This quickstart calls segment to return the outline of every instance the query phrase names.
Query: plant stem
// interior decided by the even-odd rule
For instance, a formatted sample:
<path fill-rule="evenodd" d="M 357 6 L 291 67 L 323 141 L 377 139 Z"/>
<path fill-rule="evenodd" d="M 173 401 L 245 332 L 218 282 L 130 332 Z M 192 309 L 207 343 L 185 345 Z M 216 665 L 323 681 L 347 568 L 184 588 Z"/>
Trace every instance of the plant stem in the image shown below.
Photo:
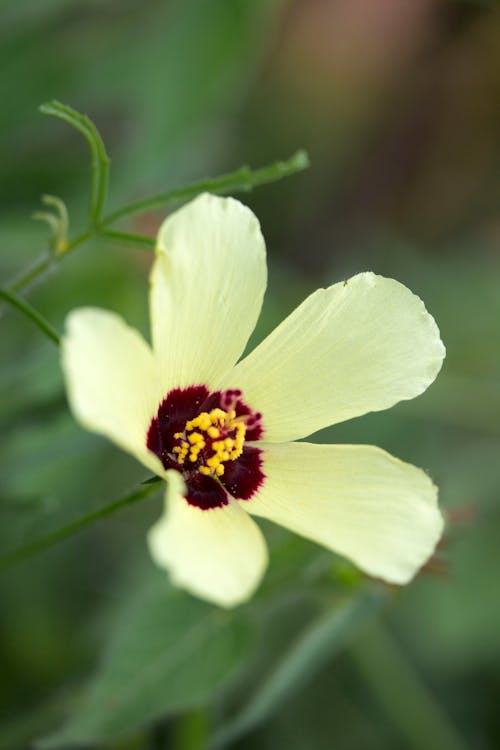
<path fill-rule="evenodd" d="M 86 526 L 112 514 L 121 508 L 140 501 L 157 490 L 160 479 L 155 477 L 156 481 L 149 481 L 127 495 L 84 516 L 30 543 L 23 546 L 4 556 L 0 557 L 0 571 L 19 561 L 51 546 L 63 539 L 79 531 Z"/>
<path fill-rule="evenodd" d="M 42 257 L 33 267 L 23 274 L 7 288 L 11 292 L 18 292 L 75 249 L 91 238 L 98 237 L 113 241 L 118 240 L 139 246 L 154 246 L 154 240 L 140 235 L 117 232 L 105 228 L 116 221 L 149 209 L 162 207 L 171 207 L 187 201 L 206 191 L 218 194 L 226 194 L 235 192 L 248 192 L 261 185 L 273 182 L 304 170 L 309 164 L 307 152 L 300 150 L 286 160 L 277 162 L 255 170 L 244 167 L 216 178 L 194 182 L 187 186 L 170 190 L 128 205 L 103 218 L 98 225 L 94 223 L 84 232 L 71 241 L 63 253 Z M 84 128 L 79 128 L 85 135 Z"/>
<path fill-rule="evenodd" d="M 99 227 L 107 193 L 109 174 L 109 160 L 102 137 L 92 121 L 86 116 L 78 112 L 71 107 L 54 100 L 40 106 L 40 111 L 45 114 L 53 115 L 65 121 L 77 130 L 84 136 L 88 143 L 91 155 L 91 187 L 89 201 L 89 227 Z"/>
<path fill-rule="evenodd" d="M 7 291 L 14 293 L 18 292 L 33 281 L 40 277 L 45 272 L 59 263 L 61 259 L 95 235 L 95 230 L 87 230 L 70 242 L 63 253 L 42 256 L 34 265 L 18 278 L 8 287 Z"/>
<path fill-rule="evenodd" d="M 117 242 L 124 243 L 129 245 L 142 247 L 148 249 L 154 249 L 155 244 L 155 240 L 150 237 L 142 235 L 109 230 L 103 230 L 98 235 L 109 240 L 113 240 Z"/>
<path fill-rule="evenodd" d="M 233 192 L 249 192 L 257 186 L 276 181 L 304 170 L 310 165 L 307 153 L 303 150 L 299 150 L 288 159 L 284 161 L 279 161 L 267 166 L 253 170 L 246 166 L 215 178 L 198 181 L 186 186 L 170 190 L 130 204 L 108 215 L 102 222 L 102 226 L 106 226 L 121 219 L 141 212 L 160 207 L 170 207 L 189 200 L 204 192 L 209 192 L 222 195 Z"/>
<path fill-rule="evenodd" d="M 28 269 L 23 273 L 8 287 L 8 291 L 14 293 L 20 290 L 29 284 L 29 283 L 37 278 L 50 268 L 53 262 L 53 257 L 50 255 L 46 255 L 41 257 Z"/>
<path fill-rule="evenodd" d="M 50 323 L 34 308 L 27 302 L 14 293 L 0 288 L 0 297 L 16 308 L 27 317 L 47 336 L 57 345 L 60 346 L 60 337 Z"/>

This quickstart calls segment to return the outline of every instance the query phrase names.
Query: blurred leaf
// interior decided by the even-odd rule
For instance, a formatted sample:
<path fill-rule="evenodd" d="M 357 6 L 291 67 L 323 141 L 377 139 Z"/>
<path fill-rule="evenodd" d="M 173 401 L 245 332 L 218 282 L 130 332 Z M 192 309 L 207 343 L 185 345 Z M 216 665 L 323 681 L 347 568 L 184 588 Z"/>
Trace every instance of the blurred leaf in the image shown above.
<path fill-rule="evenodd" d="M 222 726 L 209 744 L 210 750 L 220 750 L 226 747 L 239 737 L 256 728 L 272 715 L 287 699 L 307 683 L 322 665 L 354 638 L 359 629 L 376 611 L 384 599 L 381 590 L 367 589 L 337 603 L 306 626 L 296 639 L 292 641 L 278 663 L 271 662 L 271 668 L 266 670 L 260 683 L 252 694 L 246 697 L 245 705 L 239 713 Z"/>
<path fill-rule="evenodd" d="M 245 0 L 175 1 L 164 3 L 148 0 L 138 5 L 129 0 L 118 3 L 67 3 L 59 12 L 46 0 L 42 8 L 23 12 L 19 5 L 9 11 L 9 28 L 0 50 L 0 81 L 6 100 L 16 103 L 0 112 L 4 171 L 10 186 L 4 197 L 10 202 L 28 200 L 49 187 L 70 200 L 84 173 L 82 153 L 64 131 L 45 127 L 34 114 L 40 102 L 56 96 L 94 113 L 116 166 L 114 196 L 118 202 L 131 193 L 137 196 L 140 184 L 149 187 L 199 172 L 200 165 L 211 170 L 218 154 L 227 148 L 227 117 L 247 93 L 248 83 L 264 53 L 283 0 Z M 214 119 L 220 132 L 214 132 Z"/>
<path fill-rule="evenodd" d="M 38 744 L 39 748 L 67 748 L 75 745 L 90 744 L 125 734 L 161 717 L 200 705 L 212 698 L 234 674 L 245 658 L 250 644 L 248 625 L 242 611 L 221 611 L 169 586 L 166 576 L 150 567 L 146 580 L 132 586 L 117 613 L 110 634 L 107 652 L 67 724 L 58 732 Z"/>
<path fill-rule="evenodd" d="M 67 702 L 67 694 L 63 698 L 57 694 L 47 701 L 47 702 L 37 706 L 31 710 L 24 710 L 20 716 L 13 717 L 4 725 L 0 729 L 0 747 L 7 748 L 10 750 L 22 750 L 28 746 L 33 737 L 38 735 L 42 732 L 49 731 L 50 727 L 55 721 L 60 720 L 63 713 L 63 707 Z"/>
<path fill-rule="evenodd" d="M 466 744 L 449 718 L 440 706 L 435 696 L 427 688 L 424 682 L 382 625 L 373 623 L 365 638 L 360 639 L 352 650 L 351 654 L 376 698 L 397 728 L 404 745 L 415 750 L 466 750 Z"/>

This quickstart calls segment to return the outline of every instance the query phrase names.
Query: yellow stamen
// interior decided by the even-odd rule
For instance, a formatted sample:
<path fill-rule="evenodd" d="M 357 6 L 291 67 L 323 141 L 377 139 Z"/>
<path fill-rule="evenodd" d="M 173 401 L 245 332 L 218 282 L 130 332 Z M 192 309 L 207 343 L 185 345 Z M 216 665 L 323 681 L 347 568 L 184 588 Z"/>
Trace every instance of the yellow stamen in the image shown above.
<path fill-rule="evenodd" d="M 236 459 L 242 454 L 245 440 L 246 426 L 246 417 L 236 417 L 236 412 L 234 408 L 225 411 L 219 408 L 215 408 L 209 412 L 202 412 L 195 418 L 186 422 L 185 431 L 175 433 L 174 438 L 181 441 L 180 445 L 173 447 L 173 453 L 177 455 L 178 464 L 184 464 L 187 458 L 191 463 L 196 463 L 200 458 L 201 451 L 205 449 L 210 439 L 213 455 L 206 457 L 198 469 L 202 474 L 207 476 L 211 475 L 219 477 L 223 475 L 225 470 L 224 462 Z"/>

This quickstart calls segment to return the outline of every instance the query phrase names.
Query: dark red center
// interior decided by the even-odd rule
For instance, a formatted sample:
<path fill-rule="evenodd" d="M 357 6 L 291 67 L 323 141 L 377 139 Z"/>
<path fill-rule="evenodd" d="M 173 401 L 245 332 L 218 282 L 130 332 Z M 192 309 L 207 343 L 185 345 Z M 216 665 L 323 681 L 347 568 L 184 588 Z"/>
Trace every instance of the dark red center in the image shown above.
<path fill-rule="evenodd" d="M 152 420 L 148 430 L 146 444 L 148 449 L 157 454 L 165 468 L 179 471 L 182 475 L 187 488 L 186 502 L 204 510 L 225 506 L 228 502 L 228 493 L 236 499 L 249 500 L 263 482 L 264 476 L 262 469 L 262 450 L 246 443 L 260 439 L 263 433 L 260 414 L 254 412 L 242 399 L 242 393 L 238 390 L 231 390 L 210 392 L 203 384 L 182 389 L 176 388 L 170 391 L 160 405 L 157 414 Z M 210 413 L 213 409 L 234 410 L 237 419 L 245 424 L 245 442 L 241 455 L 234 459 L 225 461 L 223 474 L 219 476 L 208 475 L 199 470 L 204 464 L 208 448 L 201 452 L 198 460 L 179 463 L 179 434 L 185 434 L 186 424 L 203 413 Z"/>

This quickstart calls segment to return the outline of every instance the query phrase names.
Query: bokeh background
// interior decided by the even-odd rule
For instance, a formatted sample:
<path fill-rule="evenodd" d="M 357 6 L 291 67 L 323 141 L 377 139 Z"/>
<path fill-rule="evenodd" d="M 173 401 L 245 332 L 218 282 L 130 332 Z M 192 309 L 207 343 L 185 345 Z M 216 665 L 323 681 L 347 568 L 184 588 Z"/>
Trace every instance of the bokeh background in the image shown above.
<path fill-rule="evenodd" d="M 78 0 L 3 0 L 0 7 L 0 195 L 0 270 L 4 286 L 47 249 L 47 228 L 29 219 L 44 191 L 62 196 L 68 204 L 73 236 L 84 224 L 90 167 L 85 143 L 74 130 L 37 112 L 38 104 L 55 97 L 90 115 L 101 131 L 112 159 L 109 207 L 248 163 L 257 167 L 306 147 L 313 166 L 306 172 L 243 196 L 262 221 L 272 275 L 256 342 L 313 289 L 367 269 L 399 279 L 421 296 L 439 323 L 449 355 L 438 381 L 418 400 L 323 431 L 317 440 L 374 443 L 427 470 L 439 485 L 449 527 L 436 559 L 403 591 L 378 590 L 330 554 L 268 524 L 264 529 L 272 549 L 271 567 L 257 598 L 234 613 L 223 613 L 172 590 L 147 558 L 145 531 L 160 512 L 160 496 L 124 511 L 1 573 L 0 748 L 30 748 L 36 738 L 53 736 L 44 746 L 64 748 L 96 738 L 96 746 L 121 750 L 201 750 L 205 748 L 320 750 L 448 750 L 500 748 L 500 482 L 500 253 L 500 9 L 495 2 L 446 0 Z M 5 553 L 123 494 L 144 478 L 143 469 L 102 439 L 84 432 L 68 414 L 55 347 L 15 311 L 3 309 L 0 321 L 1 543 Z M 83 247 L 27 292 L 30 300 L 61 331 L 68 310 L 85 303 L 112 308 L 147 333 L 148 251 L 93 242 Z M 154 235 L 163 214 L 157 211 L 128 223 L 129 230 Z M 332 613 L 355 602 L 342 627 L 331 623 Z"/>

